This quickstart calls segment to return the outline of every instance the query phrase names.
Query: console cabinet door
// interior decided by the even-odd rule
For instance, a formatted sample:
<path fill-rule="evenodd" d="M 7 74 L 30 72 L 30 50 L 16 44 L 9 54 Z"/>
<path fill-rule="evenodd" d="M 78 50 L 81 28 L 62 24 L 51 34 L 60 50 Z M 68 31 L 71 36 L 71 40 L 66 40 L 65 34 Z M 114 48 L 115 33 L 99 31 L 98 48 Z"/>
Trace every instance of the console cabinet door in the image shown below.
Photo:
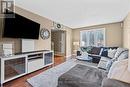
<path fill-rule="evenodd" d="M 3 72 L 4 76 L 4 81 L 15 78 L 26 73 L 26 57 L 21 57 L 17 58 L 5 60 L 3 62 L 4 66 L 3 64 L 4 68 L 4 74 Z"/>
<path fill-rule="evenodd" d="M 47 52 L 49 53 L 44 53 L 44 64 L 45 66 L 49 64 L 52 64 L 54 62 L 53 58 L 54 60 L 53 52 Z"/>

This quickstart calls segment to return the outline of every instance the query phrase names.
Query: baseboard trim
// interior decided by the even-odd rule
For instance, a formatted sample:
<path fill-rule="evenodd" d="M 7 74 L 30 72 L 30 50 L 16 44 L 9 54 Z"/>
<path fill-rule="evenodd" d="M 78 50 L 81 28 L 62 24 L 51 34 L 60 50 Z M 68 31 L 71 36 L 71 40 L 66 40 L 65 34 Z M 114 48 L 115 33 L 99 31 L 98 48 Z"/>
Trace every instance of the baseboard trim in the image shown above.
<path fill-rule="evenodd" d="M 67 60 L 72 58 L 72 55 L 68 55 L 70 56 L 66 56 L 66 58 Z"/>

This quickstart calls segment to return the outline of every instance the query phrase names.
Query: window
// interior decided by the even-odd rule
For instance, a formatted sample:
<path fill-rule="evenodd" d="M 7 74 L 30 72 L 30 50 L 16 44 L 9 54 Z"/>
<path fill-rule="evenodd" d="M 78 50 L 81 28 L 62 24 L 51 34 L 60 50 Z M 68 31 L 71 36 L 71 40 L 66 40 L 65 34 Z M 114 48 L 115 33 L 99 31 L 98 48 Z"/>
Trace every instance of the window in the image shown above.
<path fill-rule="evenodd" d="M 84 30 L 80 32 L 80 46 L 86 47 L 87 46 L 97 46 L 98 47 L 105 46 L 105 29 L 103 28 L 101 29 L 96 29 L 88 30 Z"/>

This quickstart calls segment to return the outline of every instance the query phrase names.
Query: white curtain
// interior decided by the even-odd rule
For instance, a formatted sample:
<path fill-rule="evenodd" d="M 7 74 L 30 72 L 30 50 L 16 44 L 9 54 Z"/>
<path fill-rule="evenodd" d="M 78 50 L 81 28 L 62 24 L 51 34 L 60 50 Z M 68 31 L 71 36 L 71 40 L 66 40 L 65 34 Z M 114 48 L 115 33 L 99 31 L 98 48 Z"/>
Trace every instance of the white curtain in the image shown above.
<path fill-rule="evenodd" d="M 92 30 L 89 30 L 81 31 L 80 35 L 81 33 L 81 44 L 79 45 L 84 46 L 86 46 L 84 47 L 89 46 L 99 46 L 97 47 L 102 46 L 106 45 L 105 44 L 105 29 L 96 29 Z"/>

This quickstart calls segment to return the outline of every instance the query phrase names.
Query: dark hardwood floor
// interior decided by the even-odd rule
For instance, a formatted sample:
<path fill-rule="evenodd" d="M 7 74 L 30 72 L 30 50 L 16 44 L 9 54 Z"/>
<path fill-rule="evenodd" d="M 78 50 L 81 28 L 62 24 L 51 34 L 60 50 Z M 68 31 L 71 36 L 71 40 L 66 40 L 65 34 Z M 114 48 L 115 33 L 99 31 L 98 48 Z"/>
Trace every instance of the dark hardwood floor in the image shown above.
<path fill-rule="evenodd" d="M 42 72 L 43 72 L 48 69 L 60 64 L 64 62 L 65 62 L 66 58 L 65 58 L 61 56 L 55 56 L 54 61 L 54 65 L 49 66 L 35 72 L 29 74 L 16 79 L 11 81 L 4 84 L 4 87 L 30 87 L 30 85 L 25 81 L 28 79 L 32 77 L 41 73 Z"/>

